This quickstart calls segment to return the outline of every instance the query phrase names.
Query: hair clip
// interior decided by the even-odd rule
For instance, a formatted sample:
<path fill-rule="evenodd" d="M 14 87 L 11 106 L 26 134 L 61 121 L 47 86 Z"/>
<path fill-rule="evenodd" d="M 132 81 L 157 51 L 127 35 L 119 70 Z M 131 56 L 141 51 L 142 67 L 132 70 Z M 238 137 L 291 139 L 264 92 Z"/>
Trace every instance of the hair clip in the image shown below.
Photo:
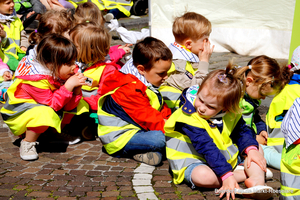
<path fill-rule="evenodd" d="M 89 23 L 88 19 L 86 22 Z"/>
<path fill-rule="evenodd" d="M 38 32 L 36 28 L 34 31 L 36 34 Z"/>
<path fill-rule="evenodd" d="M 226 74 L 222 74 L 224 75 L 218 75 L 218 77 L 219 81 L 223 83 L 227 83 L 226 76 Z"/>
<path fill-rule="evenodd" d="M 251 71 L 252 68 L 252 65 L 248 65 L 248 67 Z"/>

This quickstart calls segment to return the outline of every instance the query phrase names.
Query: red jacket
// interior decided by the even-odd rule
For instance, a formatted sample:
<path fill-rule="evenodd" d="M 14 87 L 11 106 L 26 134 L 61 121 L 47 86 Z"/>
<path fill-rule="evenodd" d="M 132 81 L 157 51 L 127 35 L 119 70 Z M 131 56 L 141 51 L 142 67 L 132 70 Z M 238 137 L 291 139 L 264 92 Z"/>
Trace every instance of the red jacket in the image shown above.
<path fill-rule="evenodd" d="M 118 88 L 111 96 L 115 104 L 109 104 L 112 105 L 119 106 L 123 112 L 119 112 L 114 115 L 124 115 L 129 116 L 133 121 L 146 130 L 160 130 L 164 133 L 164 129 L 165 119 L 169 118 L 171 114 L 171 111 L 163 101 L 161 98 L 163 105 L 160 111 L 153 108 L 150 103 L 150 100 L 146 93 L 147 86 L 143 84 L 140 80 L 133 75 L 129 74 L 124 74 L 121 72 L 117 71 L 110 75 L 105 81 L 100 91 L 99 89 L 98 91 L 101 96 L 117 88 Z M 105 111 L 110 113 L 109 109 L 115 110 L 115 107 L 112 107 Z"/>

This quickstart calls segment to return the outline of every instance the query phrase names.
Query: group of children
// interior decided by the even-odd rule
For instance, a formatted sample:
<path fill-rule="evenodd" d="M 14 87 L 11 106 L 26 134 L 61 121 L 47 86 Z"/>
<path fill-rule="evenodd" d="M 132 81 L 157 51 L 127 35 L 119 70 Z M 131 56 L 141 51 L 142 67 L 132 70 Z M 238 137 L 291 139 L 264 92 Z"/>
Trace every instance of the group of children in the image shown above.
<path fill-rule="evenodd" d="M 17 42 L 21 32 L 16 38 L 17 33 L 10 33 L 10 28 L 1 22 L 1 39 L 12 41 L 9 49 L 2 45 L 4 61 L 11 58 L 9 53 L 15 50 L 13 58 L 21 60 L 15 69 L 7 62 L 9 68 L 1 66 L 0 72 L 5 82 L 12 80 L 13 70 L 15 78 L 2 93 L 2 97 L 6 102 L 1 110 L 2 118 L 15 135 L 23 136 L 20 147 L 20 157 L 25 160 L 36 160 L 38 156 L 35 146 L 40 135 L 49 130 L 53 133 L 61 133 L 66 124 L 70 124 L 74 116 L 86 113 L 97 113 L 98 129 L 97 133 L 107 153 L 117 157 L 131 157 L 136 160 L 151 165 L 159 165 L 164 158 L 168 159 L 173 176 L 174 183 L 179 184 L 185 181 L 193 187 L 219 188 L 220 198 L 226 193 L 227 199 L 235 197 L 235 189 L 239 189 L 238 183 L 244 181 L 248 188 L 255 190 L 252 197 L 259 198 L 270 198 L 272 188 L 265 185 L 266 164 L 275 167 L 283 166 L 287 175 L 290 171 L 288 156 L 273 162 L 281 153 L 274 146 L 283 147 L 283 136 L 290 138 L 291 127 L 287 124 L 281 134 L 280 125 L 285 115 L 299 94 L 298 84 L 299 47 L 295 52 L 290 66 L 280 67 L 274 59 L 263 55 L 253 58 L 245 67 L 237 67 L 230 62 L 225 69 L 215 70 L 208 73 L 209 60 L 214 48 L 208 40 L 211 30 L 211 23 L 202 15 L 192 12 L 188 12 L 175 19 L 173 26 L 174 42 L 168 48 L 162 41 L 149 36 L 134 46 L 131 59 L 123 65 L 121 58 L 131 50 L 128 44 L 110 47 L 110 36 L 104 26 L 102 14 L 95 4 L 88 2 L 79 5 L 73 13 L 65 10 L 59 11 L 48 11 L 41 16 L 38 28 L 29 37 L 30 46 L 26 53 Z M 276 95 L 271 103 L 267 118 L 267 124 L 259 117 L 257 109 L 261 99 L 272 95 Z M 18 22 L 10 6 L 1 7 L 11 0 L 0 0 L 0 16 L 11 22 Z M 288 155 L 290 146 L 298 148 L 299 134 L 292 140 L 286 140 L 283 155 Z M 298 123 L 293 116 L 285 123 Z M 298 110 L 299 103 L 292 107 Z M 270 193 L 258 193 L 262 190 Z"/>

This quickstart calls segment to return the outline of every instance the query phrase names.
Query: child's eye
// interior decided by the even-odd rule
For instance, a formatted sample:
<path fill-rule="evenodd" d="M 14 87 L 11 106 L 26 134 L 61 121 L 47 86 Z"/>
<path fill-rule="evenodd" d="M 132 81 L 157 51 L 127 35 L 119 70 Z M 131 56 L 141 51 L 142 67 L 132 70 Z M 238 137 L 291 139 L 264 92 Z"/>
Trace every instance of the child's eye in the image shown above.
<path fill-rule="evenodd" d="M 215 108 L 211 106 L 208 105 L 208 108 L 214 110 Z"/>

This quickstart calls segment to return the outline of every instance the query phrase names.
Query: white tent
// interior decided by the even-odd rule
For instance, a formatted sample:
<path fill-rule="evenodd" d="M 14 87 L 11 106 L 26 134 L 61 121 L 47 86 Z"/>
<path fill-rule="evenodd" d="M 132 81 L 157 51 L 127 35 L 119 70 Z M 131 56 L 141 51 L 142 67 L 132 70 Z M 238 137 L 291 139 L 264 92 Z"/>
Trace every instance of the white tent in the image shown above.
<path fill-rule="evenodd" d="M 279 58 L 288 59 L 289 51 L 295 5 L 295 0 L 250 0 L 229 0 L 231 1 L 218 0 L 150 0 L 150 26 L 151 36 L 161 39 L 167 45 L 174 41 L 172 33 L 172 25 L 174 18 L 181 15 L 187 11 L 196 12 L 204 16 L 211 21 L 213 29 L 210 37 L 211 43 L 215 45 L 214 52 L 235 52 L 241 55 L 248 55 L 255 56 L 263 54 L 275 58 Z"/>

